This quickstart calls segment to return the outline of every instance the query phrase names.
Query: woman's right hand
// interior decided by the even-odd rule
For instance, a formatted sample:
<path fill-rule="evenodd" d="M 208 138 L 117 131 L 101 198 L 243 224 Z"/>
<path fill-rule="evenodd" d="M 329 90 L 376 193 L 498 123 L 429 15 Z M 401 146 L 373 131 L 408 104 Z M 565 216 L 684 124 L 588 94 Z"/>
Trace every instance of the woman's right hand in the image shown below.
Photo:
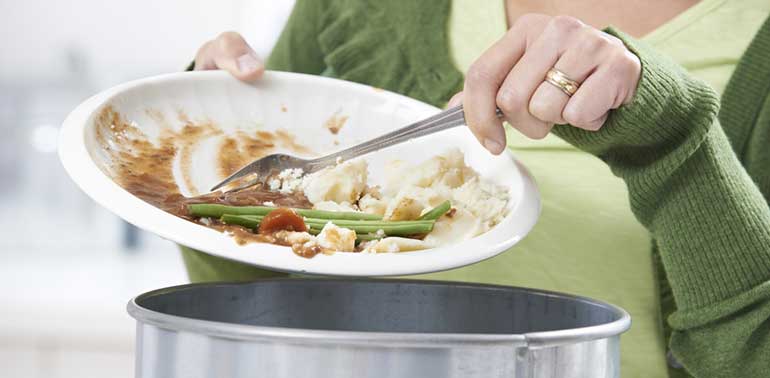
<path fill-rule="evenodd" d="M 207 42 L 202 45 L 198 51 L 195 58 L 194 70 L 210 70 L 221 69 L 227 71 L 239 80 L 246 81 L 253 81 L 258 79 L 263 75 L 265 68 L 264 64 L 240 34 L 230 31 L 221 34 L 215 39 Z"/>

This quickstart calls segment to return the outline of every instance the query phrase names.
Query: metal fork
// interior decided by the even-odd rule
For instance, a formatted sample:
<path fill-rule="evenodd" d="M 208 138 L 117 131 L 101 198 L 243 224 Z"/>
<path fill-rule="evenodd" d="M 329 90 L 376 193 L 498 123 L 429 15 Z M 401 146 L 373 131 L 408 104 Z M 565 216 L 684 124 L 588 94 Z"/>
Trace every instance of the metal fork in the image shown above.
<path fill-rule="evenodd" d="M 287 169 L 301 169 L 304 174 L 309 174 L 320 170 L 328 166 L 336 164 L 338 160 L 347 160 L 357 157 L 416 138 L 465 124 L 465 119 L 462 104 L 407 126 L 359 144 L 328 155 L 313 159 L 303 159 L 285 154 L 273 154 L 265 156 L 250 163 L 231 175 L 210 190 L 214 191 L 236 180 L 256 174 L 255 178 L 229 191 L 240 190 L 264 181 L 268 177 Z M 497 116 L 502 118 L 502 112 L 497 108 Z"/>

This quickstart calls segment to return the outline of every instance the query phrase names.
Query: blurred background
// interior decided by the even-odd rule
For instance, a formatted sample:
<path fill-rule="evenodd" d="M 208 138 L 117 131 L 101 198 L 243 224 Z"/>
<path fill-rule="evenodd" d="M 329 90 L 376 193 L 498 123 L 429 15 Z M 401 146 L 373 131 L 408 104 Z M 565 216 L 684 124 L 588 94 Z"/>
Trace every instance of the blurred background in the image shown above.
<path fill-rule="evenodd" d="M 226 30 L 240 31 L 262 57 L 268 55 L 294 3 L 290 0 L 236 0 L 224 2 L 210 0 L 120 1 L 74 0 L 69 1 L 37 0 L 20 1 L 0 0 L 0 203 L 0 373 L 2 377 L 24 378 L 89 377 L 133 377 L 134 321 L 124 311 L 129 298 L 148 290 L 187 282 L 178 252 L 173 244 L 136 229 L 94 204 L 67 178 L 56 154 L 58 130 L 67 113 L 88 97 L 111 86 L 137 78 L 182 70 L 191 60 L 200 44 Z"/>

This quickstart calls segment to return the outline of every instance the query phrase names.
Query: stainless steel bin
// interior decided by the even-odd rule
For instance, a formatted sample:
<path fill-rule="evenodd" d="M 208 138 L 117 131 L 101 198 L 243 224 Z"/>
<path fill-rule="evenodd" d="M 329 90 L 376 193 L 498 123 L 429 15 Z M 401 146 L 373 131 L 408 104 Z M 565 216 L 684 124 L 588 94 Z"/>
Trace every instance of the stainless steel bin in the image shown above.
<path fill-rule="evenodd" d="M 546 378 L 611 378 L 619 377 L 619 336 L 630 327 L 630 316 L 620 308 L 587 298 L 523 288 L 448 282 L 353 279 L 274 279 L 243 283 L 218 283 L 185 285 L 148 292 L 130 301 L 128 311 L 137 321 L 136 376 L 144 378 L 252 377 L 269 378 L 349 377 L 482 378 Z"/>

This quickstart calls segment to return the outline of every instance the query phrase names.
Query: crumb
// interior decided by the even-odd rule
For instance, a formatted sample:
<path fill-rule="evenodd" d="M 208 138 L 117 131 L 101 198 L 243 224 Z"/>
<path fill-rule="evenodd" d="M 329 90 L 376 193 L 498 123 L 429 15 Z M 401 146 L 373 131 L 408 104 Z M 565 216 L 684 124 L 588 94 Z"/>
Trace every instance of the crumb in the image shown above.
<path fill-rule="evenodd" d="M 287 107 L 283 104 L 281 104 L 281 109 L 280 107 L 281 112 L 287 112 Z"/>
<path fill-rule="evenodd" d="M 303 170 L 298 168 L 288 169 L 281 171 L 278 175 L 271 178 L 268 182 L 269 189 L 272 191 L 277 191 L 286 194 L 294 192 L 299 188 L 302 182 Z"/>
<path fill-rule="evenodd" d="M 337 135 L 342 128 L 345 124 L 348 119 L 348 116 L 339 115 L 339 111 L 338 111 L 328 118 L 324 124 L 324 127 L 328 129 L 332 134 Z"/>

